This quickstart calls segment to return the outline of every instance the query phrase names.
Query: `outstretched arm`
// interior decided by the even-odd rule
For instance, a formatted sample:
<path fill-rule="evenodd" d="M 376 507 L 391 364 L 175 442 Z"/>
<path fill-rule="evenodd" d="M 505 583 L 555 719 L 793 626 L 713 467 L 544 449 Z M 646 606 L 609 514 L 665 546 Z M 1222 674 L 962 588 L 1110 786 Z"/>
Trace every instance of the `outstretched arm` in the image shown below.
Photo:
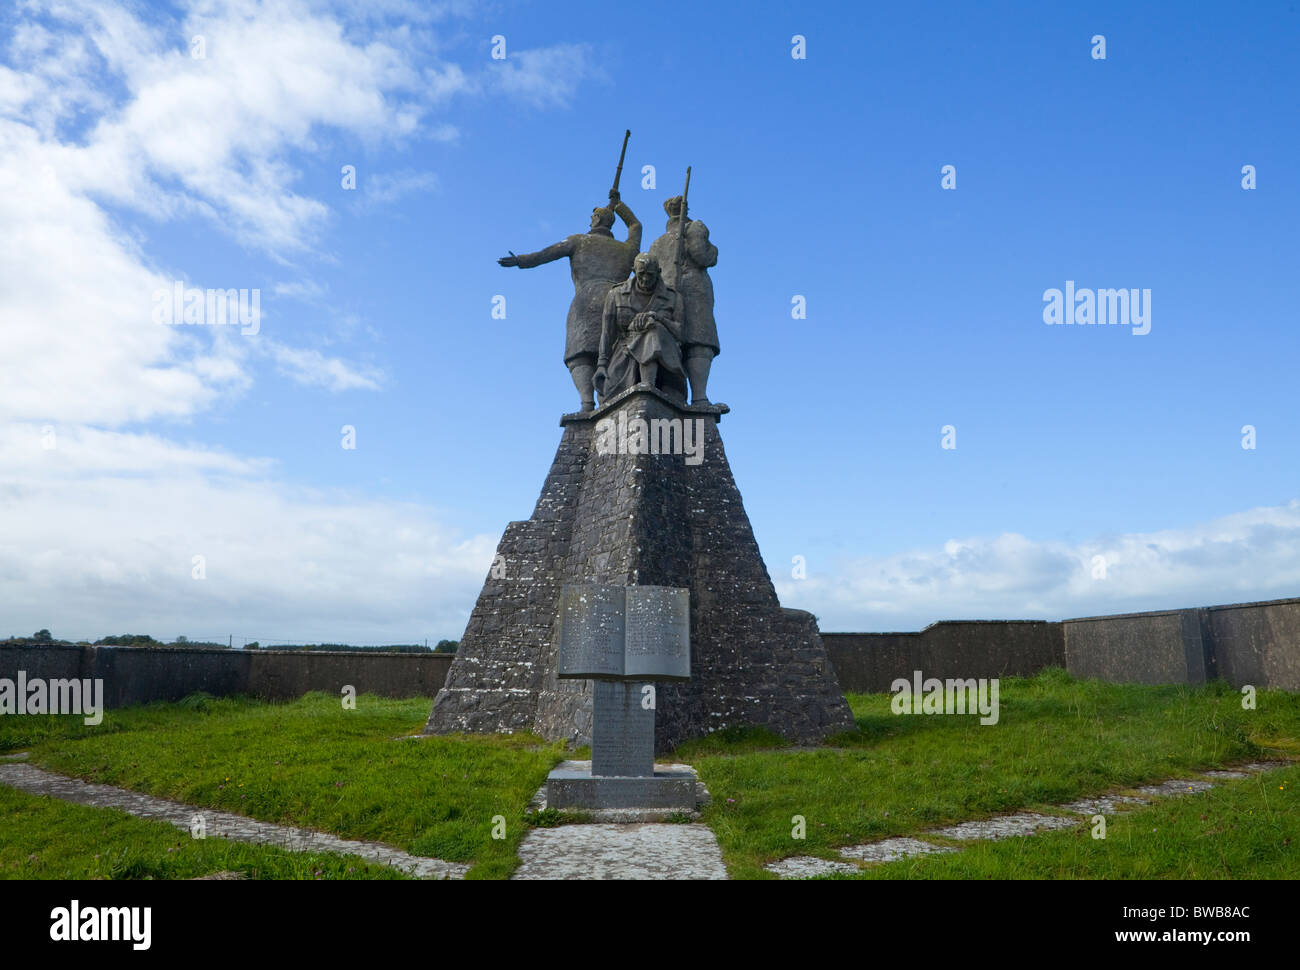
<path fill-rule="evenodd" d="M 573 237 L 569 237 L 564 240 L 535 253 L 504 257 L 497 259 L 500 265 L 506 267 L 517 266 L 521 268 L 530 268 L 562 258 L 571 256 L 573 252 Z"/>

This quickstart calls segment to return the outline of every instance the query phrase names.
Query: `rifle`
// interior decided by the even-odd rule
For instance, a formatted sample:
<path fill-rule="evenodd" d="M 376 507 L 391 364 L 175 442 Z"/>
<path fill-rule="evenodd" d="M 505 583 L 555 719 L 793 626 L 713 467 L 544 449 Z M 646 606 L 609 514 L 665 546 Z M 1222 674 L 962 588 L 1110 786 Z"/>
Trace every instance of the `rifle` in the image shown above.
<path fill-rule="evenodd" d="M 676 247 L 674 286 L 680 288 L 684 257 L 685 241 L 687 218 L 687 202 L 691 172 L 691 167 L 687 166 L 685 184 L 682 196 L 679 219 L 679 234 Z"/>
<path fill-rule="evenodd" d="M 618 192 L 627 144 L 630 136 L 630 129 L 625 130 L 625 135 L 616 172 L 611 191 L 611 200 L 617 192 Z"/>

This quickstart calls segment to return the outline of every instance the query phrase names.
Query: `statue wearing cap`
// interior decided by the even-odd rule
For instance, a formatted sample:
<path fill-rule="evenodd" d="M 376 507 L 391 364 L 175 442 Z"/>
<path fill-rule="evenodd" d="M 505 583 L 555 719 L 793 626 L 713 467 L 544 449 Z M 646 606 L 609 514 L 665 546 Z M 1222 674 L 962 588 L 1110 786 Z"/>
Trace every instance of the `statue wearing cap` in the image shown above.
<path fill-rule="evenodd" d="M 665 231 L 650 247 L 649 252 L 657 258 L 663 269 L 666 284 L 676 291 L 681 302 L 680 315 L 682 351 L 685 369 L 689 376 L 693 404 L 708 404 L 707 385 L 712 360 L 720 351 L 714 312 L 714 297 L 713 286 L 707 270 L 717 263 L 718 249 L 710 242 L 708 227 L 702 222 L 688 217 L 680 279 L 677 274 L 676 257 L 681 221 L 682 196 L 675 196 L 664 202 L 664 209 L 669 217 Z"/>

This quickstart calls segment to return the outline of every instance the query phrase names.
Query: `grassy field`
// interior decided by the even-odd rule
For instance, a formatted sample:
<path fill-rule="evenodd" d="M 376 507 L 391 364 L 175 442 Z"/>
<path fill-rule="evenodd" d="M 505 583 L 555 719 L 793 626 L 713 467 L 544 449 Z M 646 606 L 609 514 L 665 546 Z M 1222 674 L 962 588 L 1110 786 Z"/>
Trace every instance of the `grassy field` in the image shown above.
<path fill-rule="evenodd" d="M 1150 807 L 1107 817 L 1105 839 L 1093 839 L 1090 823 L 1076 829 L 968 845 L 959 853 L 910 859 L 882 865 L 847 878 L 888 879 L 1288 879 L 1300 879 L 1300 764 L 1238 781 L 1229 781 L 1205 793 L 1158 801 Z"/>
<path fill-rule="evenodd" d="M 918 832 L 925 828 L 1024 809 L 1041 809 L 1083 796 L 1184 775 L 1243 759 L 1296 757 L 1300 751 L 1300 694 L 1260 692 L 1257 711 L 1243 711 L 1240 694 L 1223 684 L 1199 688 L 1116 685 L 1072 680 L 1062 671 L 1047 671 L 1032 679 L 1002 679 L 999 723 L 981 727 L 976 716 L 894 715 L 890 709 L 890 695 L 849 695 L 859 731 L 833 738 L 822 748 L 795 752 L 777 747 L 778 740 L 765 732 L 738 731 L 687 744 L 677 754 L 697 768 L 714 798 L 704 817 L 718 837 L 732 878 L 769 878 L 762 864 L 790 855 L 812 855 L 839 860 L 838 847 Z M 795 815 L 806 820 L 806 839 L 792 839 Z"/>
<path fill-rule="evenodd" d="M 1063 671 L 1048 671 L 1034 678 L 1002 680 L 999 723 L 981 727 L 976 716 L 894 715 L 887 695 L 850 695 L 858 729 L 813 747 L 792 748 L 762 729 L 731 730 L 682 746 L 671 758 L 695 765 L 714 797 L 703 818 L 716 834 L 733 878 L 768 878 L 763 864 L 793 854 L 839 859 L 839 847 L 1016 810 L 1034 809 L 1249 759 L 1300 759 L 1300 694 L 1261 691 L 1256 711 L 1242 711 L 1240 694 L 1222 684 L 1199 688 L 1116 685 L 1071 680 Z M 78 718 L 0 717 L 0 752 L 24 747 L 34 763 L 60 772 L 207 807 L 396 845 L 414 853 L 473 865 L 471 877 L 501 878 L 512 872 L 527 825 L 523 809 L 564 751 L 533 736 L 462 736 L 397 740 L 422 728 L 430 701 L 361 697 L 356 711 L 343 710 L 337 697 L 317 694 L 289 703 L 205 699 L 108 712 L 99 728 L 84 727 Z M 1245 782 L 1226 785 L 1199 802 L 1187 798 L 1111 819 L 1107 841 L 1095 846 L 1085 829 L 969 848 L 957 856 L 890 864 L 868 873 L 873 878 L 1141 876 L 1191 872 L 1238 877 L 1297 877 L 1288 786 L 1273 792 Z M 792 838 L 794 815 L 806 819 L 806 839 Z M 505 818 L 505 839 L 491 838 L 495 816 Z M 45 830 L 37 817 L 17 831 Z M 5 847 L 16 837 L 13 827 L 0 831 Z M 1186 816 L 1190 804 L 1214 805 Z"/>
<path fill-rule="evenodd" d="M 407 877 L 391 868 L 369 864 L 359 858 L 328 853 L 299 853 L 212 838 L 197 840 L 166 822 L 141 819 L 112 809 L 93 808 L 26 794 L 0 785 L 0 879 L 184 879 L 234 871 L 250 879 L 399 879 Z"/>
<path fill-rule="evenodd" d="M 86 728 L 78 718 L 0 717 L 0 751 L 26 747 L 34 764 L 91 781 L 115 785 L 203 807 L 231 811 L 259 819 L 319 829 L 347 838 L 388 842 L 416 854 L 472 864 L 471 877 L 506 876 L 516 865 L 516 848 L 526 829 L 523 810 L 551 768 L 563 758 L 561 748 L 530 735 L 449 737 L 395 740 L 421 730 L 429 710 L 429 699 L 392 700 L 362 695 L 355 710 L 344 710 L 338 697 L 315 693 L 290 703 L 274 704 L 245 699 L 202 699 L 106 712 L 102 726 Z M 493 818 L 505 819 L 505 839 L 493 839 Z M 38 726 L 9 722 L 42 721 Z"/>

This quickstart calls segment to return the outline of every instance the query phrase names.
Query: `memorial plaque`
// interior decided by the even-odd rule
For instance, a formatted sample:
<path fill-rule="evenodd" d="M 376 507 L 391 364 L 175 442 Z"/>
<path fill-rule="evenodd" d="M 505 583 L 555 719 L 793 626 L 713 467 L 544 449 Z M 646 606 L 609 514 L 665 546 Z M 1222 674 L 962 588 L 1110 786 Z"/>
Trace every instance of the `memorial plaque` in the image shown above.
<path fill-rule="evenodd" d="M 625 672 L 626 676 L 657 680 L 689 679 L 690 675 L 689 642 L 689 590 L 682 588 L 643 586 L 627 588 L 626 599 L 625 646 Z"/>
<path fill-rule="evenodd" d="M 561 588 L 557 676 L 563 678 L 649 680 L 684 680 L 690 678 L 689 635 L 689 590 L 673 587 L 588 585 Z"/>
<path fill-rule="evenodd" d="M 625 602 L 623 586 L 563 586 L 560 599 L 560 641 L 557 674 L 560 678 L 586 678 L 622 677 L 625 669 L 624 653 L 625 637 Z"/>

